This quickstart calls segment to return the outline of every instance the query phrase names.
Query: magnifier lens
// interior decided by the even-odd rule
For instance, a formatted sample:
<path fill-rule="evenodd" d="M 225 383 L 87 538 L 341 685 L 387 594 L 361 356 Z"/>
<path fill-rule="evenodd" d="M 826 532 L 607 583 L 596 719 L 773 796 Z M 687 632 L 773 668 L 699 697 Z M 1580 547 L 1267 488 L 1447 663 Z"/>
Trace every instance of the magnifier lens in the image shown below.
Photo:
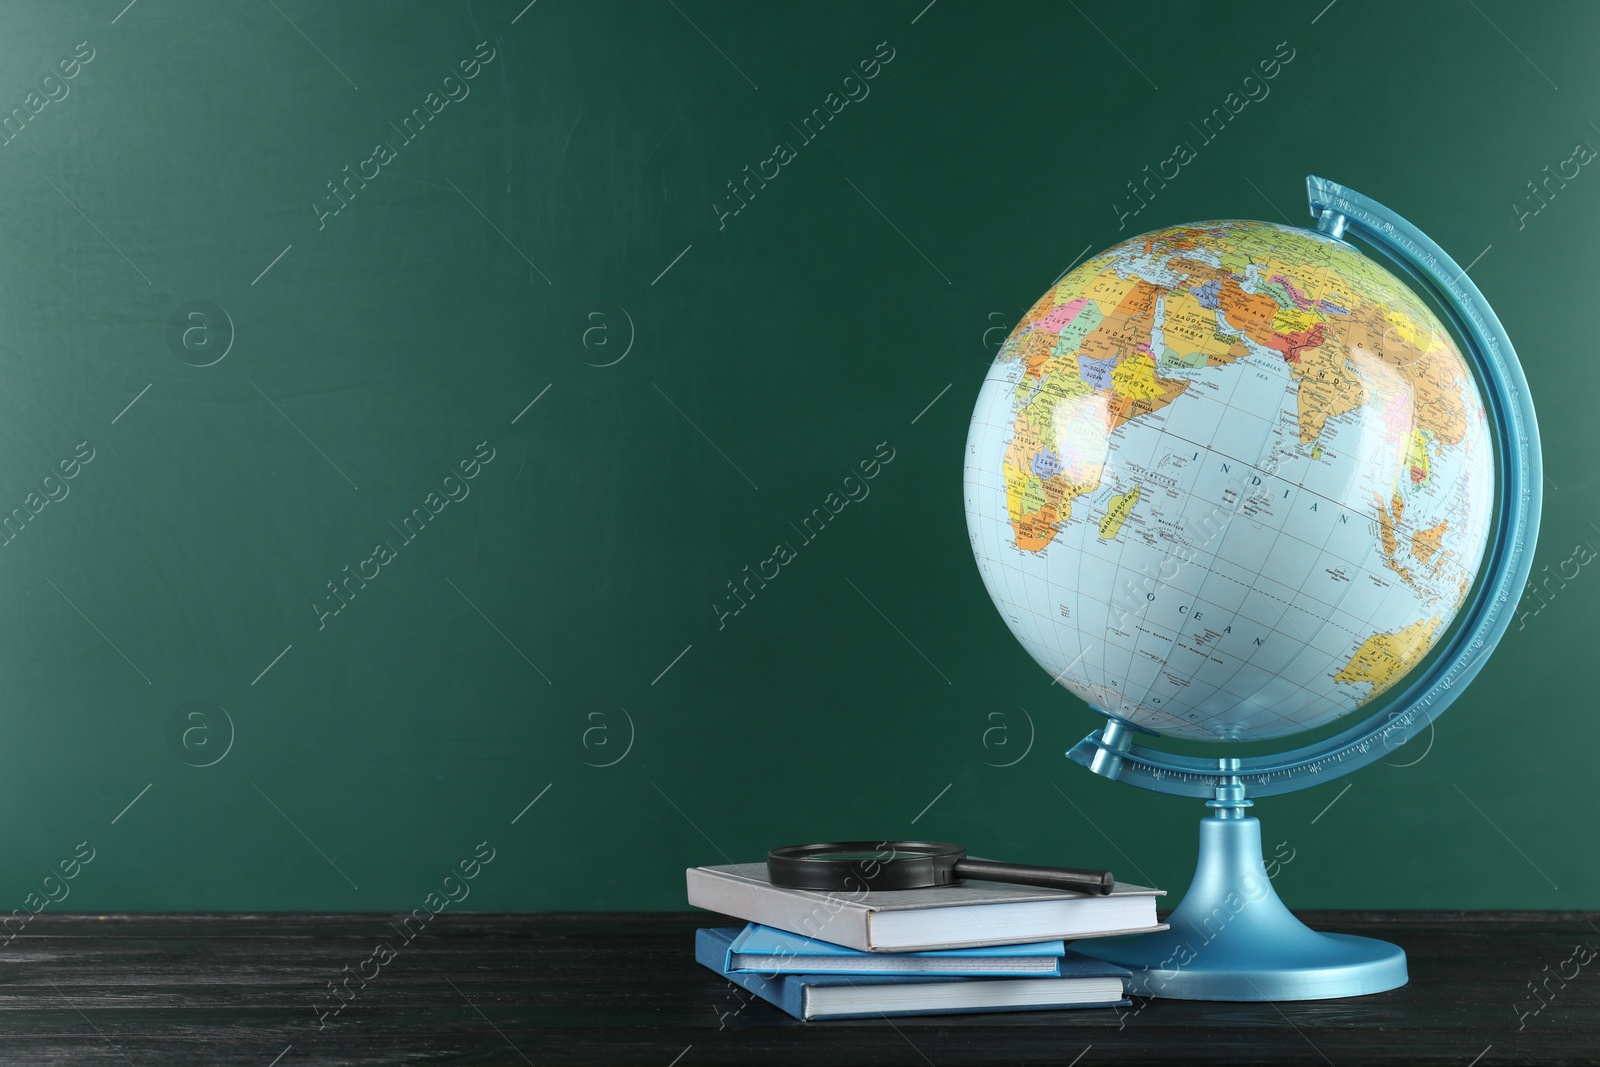
<path fill-rule="evenodd" d="M 792 888 L 838 890 L 897 890 L 957 884 L 970 878 L 1105 894 L 1111 892 L 1115 881 L 1110 872 L 999 863 L 967 857 L 964 849 L 946 842 L 888 841 L 855 841 L 783 846 L 768 852 L 767 869 L 772 885 Z"/>
<path fill-rule="evenodd" d="M 813 853 L 800 858 L 809 861 L 844 862 L 862 863 L 873 861 L 880 863 L 890 862 L 897 859 L 907 859 L 922 858 L 930 854 L 920 851 L 886 848 L 878 851 L 836 851 Z"/>

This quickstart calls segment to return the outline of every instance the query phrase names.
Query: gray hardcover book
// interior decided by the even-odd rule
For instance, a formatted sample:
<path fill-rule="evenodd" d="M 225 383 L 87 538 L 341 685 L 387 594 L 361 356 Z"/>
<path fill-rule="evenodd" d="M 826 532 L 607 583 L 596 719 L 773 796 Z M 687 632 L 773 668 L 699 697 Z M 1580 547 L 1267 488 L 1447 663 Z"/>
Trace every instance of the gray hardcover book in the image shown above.
<path fill-rule="evenodd" d="M 973 880 L 952 886 L 866 893 L 831 892 L 782 888 L 770 885 L 764 862 L 691 868 L 686 871 L 689 904 L 865 952 L 925 951 L 1136 933 L 1166 928 L 1156 920 L 1155 899 L 1165 891 L 1119 882 L 1108 896 Z"/>

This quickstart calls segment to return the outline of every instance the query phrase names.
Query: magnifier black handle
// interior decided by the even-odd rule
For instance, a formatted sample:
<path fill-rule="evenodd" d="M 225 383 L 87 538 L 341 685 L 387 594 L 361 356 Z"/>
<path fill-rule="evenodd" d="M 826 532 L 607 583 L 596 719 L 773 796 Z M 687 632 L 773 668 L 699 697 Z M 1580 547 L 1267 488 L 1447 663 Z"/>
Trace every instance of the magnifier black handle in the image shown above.
<path fill-rule="evenodd" d="M 1108 895 L 1116 883 L 1111 871 L 1013 864 L 965 858 L 955 864 L 953 869 L 956 876 L 1008 883 L 1072 890 L 1100 895 Z"/>

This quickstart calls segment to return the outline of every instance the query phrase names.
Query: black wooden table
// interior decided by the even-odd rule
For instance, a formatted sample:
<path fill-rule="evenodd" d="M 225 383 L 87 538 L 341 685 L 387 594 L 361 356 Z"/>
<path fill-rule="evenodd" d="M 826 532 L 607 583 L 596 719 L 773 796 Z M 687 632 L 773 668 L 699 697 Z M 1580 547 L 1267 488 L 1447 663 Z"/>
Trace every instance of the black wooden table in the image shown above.
<path fill-rule="evenodd" d="M 386 916 L 40 915 L 0 950 L 0 1064 L 256 1065 L 349 1064 L 636 1064 L 664 1067 L 710 1064 L 1053 1064 L 1061 1067 L 1156 1063 L 1352 1065 L 1359 1064 L 1600 1064 L 1600 915 L 1559 913 L 1343 913 L 1305 913 L 1316 928 L 1380 936 L 1400 943 L 1410 953 L 1411 985 L 1386 994 L 1340 1001 L 1250 1004 L 1134 1001 L 1135 1008 L 798 1023 L 692 962 L 693 929 L 701 925 L 736 925 L 707 915 L 441 915 L 408 942 Z M 329 984 L 343 980 L 348 993 L 336 998 Z"/>

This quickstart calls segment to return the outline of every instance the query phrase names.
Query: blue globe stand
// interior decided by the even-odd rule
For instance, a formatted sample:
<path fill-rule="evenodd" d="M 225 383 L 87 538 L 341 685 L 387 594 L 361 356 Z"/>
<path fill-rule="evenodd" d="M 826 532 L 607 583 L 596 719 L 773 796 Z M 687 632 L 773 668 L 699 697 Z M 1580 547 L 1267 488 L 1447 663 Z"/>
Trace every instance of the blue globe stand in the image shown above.
<path fill-rule="evenodd" d="M 1475 677 L 1508 627 L 1530 571 L 1542 497 L 1542 468 L 1537 425 L 1525 378 L 1504 328 L 1477 287 L 1445 252 L 1407 220 L 1361 194 L 1314 176 L 1307 179 L 1310 210 L 1320 232 L 1335 240 L 1357 235 L 1414 287 L 1435 297 L 1482 381 L 1499 477 L 1495 532 L 1485 552 L 1482 584 L 1461 615 L 1462 623 L 1440 654 L 1382 710 L 1342 733 L 1288 752 L 1244 758 L 1202 759 L 1133 744 L 1139 728 L 1114 717 L 1067 753 L 1069 758 L 1102 776 L 1166 794 L 1204 798 L 1213 812 L 1201 821 L 1199 858 L 1193 881 L 1163 932 L 1078 942 L 1076 949 L 1132 970 L 1131 991 L 1142 996 L 1225 1001 L 1309 1000 L 1357 996 L 1398 988 L 1409 978 L 1402 948 L 1370 938 L 1312 932 L 1277 898 L 1264 864 L 1259 820 L 1247 815 L 1252 799 L 1295 791 L 1338 778 L 1381 758 L 1427 728 Z"/>
<path fill-rule="evenodd" d="M 1213 814 L 1201 820 L 1199 859 L 1193 879 L 1180 904 L 1168 918 L 1168 931 L 1078 943 L 1074 947 L 1098 958 L 1131 969 L 1130 991 L 1139 996 L 1232 1001 L 1329 999 L 1377 993 L 1404 985 L 1408 979 L 1405 952 L 1398 946 L 1377 939 L 1311 931 L 1294 916 L 1275 893 L 1263 860 L 1260 821 L 1244 813 L 1249 804 L 1235 775 L 1224 775 L 1219 798 L 1208 802 Z"/>

